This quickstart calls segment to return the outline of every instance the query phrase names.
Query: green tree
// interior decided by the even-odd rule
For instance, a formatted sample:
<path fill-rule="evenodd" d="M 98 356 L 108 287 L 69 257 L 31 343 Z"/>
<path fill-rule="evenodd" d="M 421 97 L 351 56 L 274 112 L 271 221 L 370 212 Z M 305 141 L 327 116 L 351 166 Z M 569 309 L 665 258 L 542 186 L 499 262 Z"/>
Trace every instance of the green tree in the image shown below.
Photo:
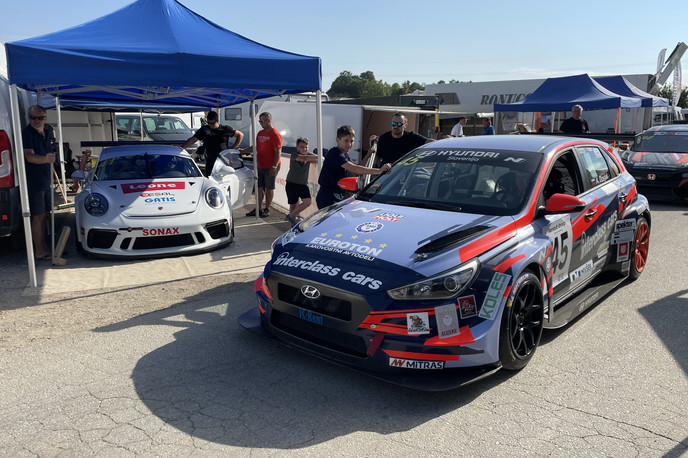
<path fill-rule="evenodd" d="M 417 89 L 424 90 L 424 85 L 414 82 L 407 81 L 400 85 L 397 82 L 391 85 L 381 80 L 376 80 L 373 71 L 368 71 L 364 72 L 357 76 L 348 71 L 342 71 L 338 77 L 333 82 L 327 93 L 331 98 L 338 97 L 364 98 L 407 94 Z"/>
<path fill-rule="evenodd" d="M 688 108 L 688 86 L 682 86 L 681 93 L 679 97 L 678 106 L 682 108 Z M 670 104 L 673 98 L 672 85 L 670 84 L 665 84 L 660 91 L 658 95 L 665 98 L 669 99 Z"/>

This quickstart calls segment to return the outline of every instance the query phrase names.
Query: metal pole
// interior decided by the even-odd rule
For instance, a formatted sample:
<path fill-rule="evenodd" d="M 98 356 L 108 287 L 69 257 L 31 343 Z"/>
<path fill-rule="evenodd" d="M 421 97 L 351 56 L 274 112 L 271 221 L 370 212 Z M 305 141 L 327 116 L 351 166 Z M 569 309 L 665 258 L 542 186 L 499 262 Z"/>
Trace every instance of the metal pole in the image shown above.
<path fill-rule="evenodd" d="M 62 186 L 62 188 L 65 192 L 66 196 L 66 190 L 65 163 L 65 157 L 64 153 L 62 123 L 61 115 L 60 98 L 58 94 L 55 99 L 56 107 L 58 118 L 58 135 L 59 157 Z M 53 234 L 53 243 L 54 241 L 54 232 Z M 67 203 L 66 199 L 64 203 Z M 52 173 L 51 176 L 52 179 Z M 52 184 L 51 187 L 52 190 Z"/>
<path fill-rule="evenodd" d="M 323 157 L 323 150 L 322 127 L 322 103 L 321 90 L 316 90 L 316 122 L 317 144 L 318 151 L 317 166 L 318 177 L 322 169 Z M 315 189 L 316 195 L 319 190 L 319 185 L 316 181 L 315 185 Z"/>
<path fill-rule="evenodd" d="M 23 149 L 23 142 L 21 132 L 20 118 L 18 106 L 18 94 L 16 84 L 12 84 L 10 88 L 10 101 L 12 113 L 12 119 L 14 142 L 14 162 L 17 169 L 17 175 L 19 179 L 19 185 L 20 197 L 26 244 L 27 258 L 29 270 L 30 287 L 37 287 L 35 262 L 32 239 L 30 215 L 28 195 L 26 174 Z"/>
<path fill-rule="evenodd" d="M 256 142 L 257 134 L 256 115 L 255 110 L 255 98 L 249 99 L 250 105 L 251 128 L 250 131 L 251 136 L 250 143 L 252 145 L 253 155 L 254 179 L 255 205 L 255 218 L 260 220 L 260 211 L 259 207 L 260 203 L 258 200 L 257 177 L 258 170 L 257 165 L 257 146 Z"/>

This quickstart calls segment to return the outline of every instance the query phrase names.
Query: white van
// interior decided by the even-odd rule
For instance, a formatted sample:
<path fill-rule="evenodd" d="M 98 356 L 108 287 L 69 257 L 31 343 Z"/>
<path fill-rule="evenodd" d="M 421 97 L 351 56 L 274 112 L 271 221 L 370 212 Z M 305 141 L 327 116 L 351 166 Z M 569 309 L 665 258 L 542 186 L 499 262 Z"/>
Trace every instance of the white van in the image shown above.
<path fill-rule="evenodd" d="M 157 115 L 145 114 L 141 116 L 135 113 L 116 113 L 117 140 L 122 141 L 163 141 L 181 145 L 187 141 L 194 133 L 184 121 L 179 116 L 173 115 Z M 186 149 L 195 159 L 196 151 L 199 145 L 195 144 Z M 143 132 L 141 128 L 141 119 L 143 119 Z"/>

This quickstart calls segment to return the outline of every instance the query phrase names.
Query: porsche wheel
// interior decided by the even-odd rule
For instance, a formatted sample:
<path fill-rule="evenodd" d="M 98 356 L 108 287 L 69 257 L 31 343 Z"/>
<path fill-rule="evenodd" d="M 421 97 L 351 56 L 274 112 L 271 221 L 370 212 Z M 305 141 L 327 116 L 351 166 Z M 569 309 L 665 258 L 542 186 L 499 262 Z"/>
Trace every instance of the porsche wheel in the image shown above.
<path fill-rule="evenodd" d="M 638 220 L 634 243 L 634 249 L 632 253 L 632 257 L 629 276 L 630 280 L 637 280 L 645 269 L 649 252 L 649 242 L 650 230 L 649 225 L 644 217 L 640 217 Z"/>
<path fill-rule="evenodd" d="M 505 369 L 512 370 L 519 370 L 525 367 L 534 354 L 542 334 L 544 313 L 544 302 L 540 279 L 530 271 L 524 271 L 517 279 L 508 297 L 501 321 L 499 351 L 500 362 Z"/>

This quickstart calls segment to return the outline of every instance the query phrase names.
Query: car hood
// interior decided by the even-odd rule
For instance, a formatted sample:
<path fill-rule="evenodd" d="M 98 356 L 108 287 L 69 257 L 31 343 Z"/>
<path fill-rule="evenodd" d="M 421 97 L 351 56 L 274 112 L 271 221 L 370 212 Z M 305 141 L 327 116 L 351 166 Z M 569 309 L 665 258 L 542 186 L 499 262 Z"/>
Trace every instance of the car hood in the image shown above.
<path fill-rule="evenodd" d="M 275 251 L 277 257 L 284 252 L 295 253 L 299 260 L 306 256 L 365 266 L 374 272 L 409 269 L 419 274 L 426 276 L 452 268 L 488 250 L 512 237 L 515 233 L 514 219 L 509 216 L 492 216 L 381 204 L 351 200 L 331 207 L 325 217 L 304 232 L 294 229 L 281 238 Z"/>
<path fill-rule="evenodd" d="M 624 161 L 634 168 L 650 168 L 654 167 L 659 168 L 671 168 L 684 167 L 688 166 L 688 153 L 660 152 L 655 152 L 629 151 L 628 154 L 624 154 Z"/>
<path fill-rule="evenodd" d="M 91 191 L 103 194 L 107 199 L 112 209 L 117 209 L 124 217 L 154 217 L 188 213 L 195 211 L 202 197 L 203 183 L 202 178 L 171 179 L 166 179 L 113 181 L 94 182 Z"/>

